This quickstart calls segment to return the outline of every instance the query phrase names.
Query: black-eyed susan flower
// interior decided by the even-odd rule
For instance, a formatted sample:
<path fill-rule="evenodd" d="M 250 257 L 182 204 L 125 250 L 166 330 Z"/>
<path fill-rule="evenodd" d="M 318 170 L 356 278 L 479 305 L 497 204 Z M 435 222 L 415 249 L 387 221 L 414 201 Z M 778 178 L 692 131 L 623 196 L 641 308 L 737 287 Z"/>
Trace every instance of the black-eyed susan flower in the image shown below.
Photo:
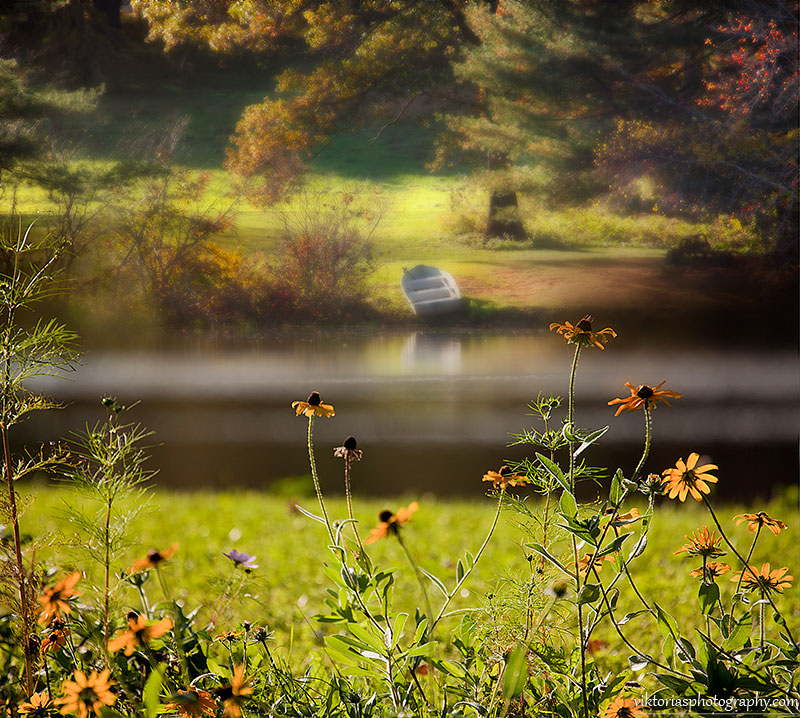
<path fill-rule="evenodd" d="M 755 533 L 760 527 L 764 527 L 777 536 L 780 532 L 788 526 L 782 521 L 770 517 L 762 511 L 755 514 L 746 513 L 740 514 L 734 517 L 738 525 L 747 520 L 748 531 Z"/>
<path fill-rule="evenodd" d="M 70 614 L 71 610 L 69 602 L 71 597 L 82 595 L 73 589 L 81 577 L 81 572 L 76 571 L 55 584 L 54 586 L 46 588 L 43 594 L 37 599 L 41 605 L 38 623 L 45 624 L 58 616 Z"/>
<path fill-rule="evenodd" d="M 223 702 L 223 718 L 239 718 L 242 714 L 242 706 L 253 691 L 244 675 L 244 665 L 239 665 L 234 667 L 234 673 L 228 686 L 224 686 L 214 691 Z"/>
<path fill-rule="evenodd" d="M 584 575 L 588 574 L 590 570 L 601 571 L 605 562 L 614 562 L 616 558 L 616 554 L 599 557 L 593 554 L 587 553 L 577 562 L 578 571 L 580 575 Z"/>
<path fill-rule="evenodd" d="M 600 714 L 600 718 L 647 718 L 647 713 L 641 708 L 639 703 L 635 699 L 618 697 L 610 703 L 608 707 Z"/>
<path fill-rule="evenodd" d="M 320 395 L 316 390 L 309 395 L 306 401 L 296 401 L 292 403 L 292 407 L 298 416 L 302 414 L 310 418 L 314 416 L 318 416 L 330 418 L 335 415 L 335 411 L 332 405 L 322 403 Z"/>
<path fill-rule="evenodd" d="M 763 563 L 760 570 L 752 567 L 749 567 L 732 575 L 730 581 L 737 582 L 741 579 L 742 585 L 749 590 L 761 590 L 765 592 L 769 592 L 774 591 L 782 593 L 784 588 L 790 587 L 794 576 L 786 575 L 789 567 L 784 567 L 772 570 L 769 563 Z"/>
<path fill-rule="evenodd" d="M 708 495 L 711 490 L 709 483 L 717 483 L 718 478 L 706 472 L 719 469 L 716 465 L 708 464 L 696 466 L 700 457 L 698 453 L 691 453 L 685 463 L 682 458 L 677 461 L 675 468 L 671 468 L 662 472 L 663 489 L 670 499 L 678 498 L 683 503 L 689 493 L 697 502 L 702 500 L 701 492 Z"/>
<path fill-rule="evenodd" d="M 205 715 L 213 715 L 216 711 L 217 706 L 216 702 L 210 693 L 191 686 L 185 690 L 179 691 L 171 695 L 171 702 L 166 705 L 167 710 L 174 711 L 183 718 L 201 718 Z"/>
<path fill-rule="evenodd" d="M 115 704 L 116 698 L 111 689 L 115 682 L 109 680 L 110 670 L 106 669 L 99 673 L 93 670 L 88 677 L 82 670 L 76 670 L 73 675 L 73 680 L 66 679 L 61 686 L 65 695 L 54 702 L 61 706 L 60 711 L 64 716 L 74 712 L 79 718 L 88 718 L 90 712 L 100 716 L 104 706 L 109 706 Z"/>
<path fill-rule="evenodd" d="M 118 636 L 110 640 L 108 644 L 109 653 L 114 653 L 124 648 L 124 655 L 131 656 L 137 647 L 146 645 L 149 640 L 159 637 L 173 628 L 173 622 L 171 618 L 165 617 L 155 623 L 148 623 L 146 616 L 131 612 L 128 616 L 128 628 Z"/>
<path fill-rule="evenodd" d="M 42 640 L 39 649 L 40 653 L 44 654 L 51 651 L 55 651 L 66 644 L 66 635 L 64 630 L 65 626 L 64 622 L 55 617 L 50 623 L 46 630 L 45 635 Z"/>
<path fill-rule="evenodd" d="M 730 570 L 730 566 L 723 562 L 712 561 L 705 563 L 705 566 L 690 571 L 689 575 L 692 577 L 702 577 L 704 581 L 710 582 L 726 573 Z"/>
<path fill-rule="evenodd" d="M 128 572 L 135 573 L 142 571 L 156 568 L 173 555 L 178 550 L 179 546 L 176 542 L 164 550 L 151 549 L 144 558 L 135 560 Z"/>
<path fill-rule="evenodd" d="M 495 489 L 499 489 L 503 491 L 509 486 L 521 486 L 528 483 L 528 479 L 523 475 L 515 474 L 510 467 L 504 465 L 497 471 L 489 470 L 482 478 L 482 482 L 492 482 Z"/>
<path fill-rule="evenodd" d="M 379 522 L 376 527 L 372 529 L 369 537 L 365 540 L 364 544 L 371 544 L 384 537 L 393 534 L 397 534 L 401 526 L 410 521 L 410 517 L 417 511 L 419 507 L 418 502 L 414 501 L 406 508 L 400 508 L 395 514 L 388 510 L 382 511 L 379 515 Z"/>
<path fill-rule="evenodd" d="M 708 558 L 716 558 L 726 554 L 719 547 L 722 541 L 722 537 L 717 537 L 715 531 L 711 531 L 707 526 L 703 526 L 702 528 L 685 537 L 688 543 L 684 544 L 681 548 L 674 552 L 674 556 L 681 553 L 686 553 L 688 557 L 696 556 Z"/>
<path fill-rule="evenodd" d="M 54 708 L 54 704 L 48 692 L 43 690 L 42 692 L 33 693 L 30 697 L 27 702 L 21 704 L 19 708 L 19 714 L 32 718 L 44 718 L 52 714 Z"/>
<path fill-rule="evenodd" d="M 351 462 L 356 460 L 360 461 L 363 456 L 363 451 L 357 448 L 357 442 L 356 438 L 352 436 L 348 436 L 344 441 L 342 445 L 334 448 L 333 453 L 335 458 L 341 458 L 348 462 Z"/>
<path fill-rule="evenodd" d="M 623 411 L 634 411 L 643 408 L 646 410 L 654 409 L 658 401 L 664 402 L 668 406 L 672 406 L 667 398 L 679 398 L 684 395 L 667 389 L 661 389 L 666 380 L 664 380 L 655 387 L 651 387 L 645 384 L 635 387 L 629 382 L 624 383 L 630 392 L 630 397 L 616 398 L 608 401 L 608 406 L 619 405 L 615 414 L 616 417 Z"/>
<path fill-rule="evenodd" d="M 594 346 L 601 350 L 605 349 L 603 345 L 611 338 L 616 338 L 617 334 L 612 328 L 608 327 L 598 331 L 594 331 L 592 324 L 595 318 L 591 315 L 587 314 L 574 325 L 570 322 L 566 320 L 563 324 L 555 323 L 551 323 L 549 329 L 556 332 L 564 337 L 567 342 L 581 346 Z"/>

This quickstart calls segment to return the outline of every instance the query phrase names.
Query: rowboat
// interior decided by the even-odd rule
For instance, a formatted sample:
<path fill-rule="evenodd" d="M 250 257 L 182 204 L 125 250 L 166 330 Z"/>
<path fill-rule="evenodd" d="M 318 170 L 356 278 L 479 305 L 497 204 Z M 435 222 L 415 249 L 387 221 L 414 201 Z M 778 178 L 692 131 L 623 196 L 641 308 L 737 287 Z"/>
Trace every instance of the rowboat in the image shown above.
<path fill-rule="evenodd" d="M 461 294 L 452 276 L 446 271 L 436 267 L 425 265 L 418 265 L 405 271 L 401 280 L 401 287 L 405 296 L 418 316 L 427 316 L 447 313 L 456 311 L 462 307 Z"/>

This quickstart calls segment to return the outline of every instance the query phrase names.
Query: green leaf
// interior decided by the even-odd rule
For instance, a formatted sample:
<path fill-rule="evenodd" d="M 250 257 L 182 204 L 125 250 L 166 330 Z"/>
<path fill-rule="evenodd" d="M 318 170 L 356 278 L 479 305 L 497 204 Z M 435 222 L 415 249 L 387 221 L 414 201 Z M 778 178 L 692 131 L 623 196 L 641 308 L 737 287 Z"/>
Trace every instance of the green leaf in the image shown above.
<path fill-rule="evenodd" d="M 600 438 L 609 430 L 610 426 L 606 426 L 603 428 L 592 432 L 585 437 L 578 449 L 574 453 L 575 458 Z"/>
<path fill-rule="evenodd" d="M 396 616 L 394 623 L 392 632 L 393 642 L 391 640 L 387 646 L 390 648 L 398 643 L 403 636 L 406 623 L 408 617 L 408 613 L 401 613 Z"/>
<path fill-rule="evenodd" d="M 535 543 L 531 544 L 526 544 L 526 546 L 549 561 L 552 564 L 558 568 L 569 577 L 574 577 L 574 574 L 567 569 L 561 562 L 552 555 L 549 551 L 539 544 Z"/>
<path fill-rule="evenodd" d="M 423 574 L 441 591 L 445 598 L 449 596 L 446 588 L 443 582 L 435 576 L 424 569 L 423 570 L 420 566 L 419 570 Z"/>
<path fill-rule="evenodd" d="M 724 641 L 722 646 L 725 651 L 742 647 L 748 640 L 752 629 L 753 619 L 753 614 L 748 612 L 741 617 L 738 622 L 731 622 L 729 635 Z"/>
<path fill-rule="evenodd" d="M 156 718 L 159 712 L 160 702 L 160 696 L 163 683 L 163 679 L 167 668 L 166 664 L 161 663 L 151 673 L 145 683 L 142 695 L 145 711 L 146 718 Z"/>
<path fill-rule="evenodd" d="M 707 615 L 713 611 L 719 599 L 720 593 L 719 588 L 716 583 L 712 582 L 713 583 L 702 583 L 699 588 L 698 597 L 702 614 Z"/>
<path fill-rule="evenodd" d="M 576 604 L 580 605 L 594 602 L 601 595 L 600 586 L 596 584 L 585 584 L 580 590 L 578 594 Z"/>
<path fill-rule="evenodd" d="M 642 535 L 637 541 L 632 548 L 628 556 L 628 560 L 630 560 L 641 555 L 644 551 L 647 545 L 647 535 Z"/>
<path fill-rule="evenodd" d="M 623 474 L 621 469 L 618 469 L 613 477 L 609 493 L 609 501 L 614 507 L 618 507 L 623 495 L 623 489 L 622 484 Z"/>
<path fill-rule="evenodd" d="M 431 653 L 438 643 L 437 641 L 431 641 L 412 648 L 404 654 L 407 657 L 411 657 L 427 655 Z"/>
<path fill-rule="evenodd" d="M 459 559 L 456 566 L 456 571 L 457 583 L 461 582 L 465 574 L 465 568 L 463 562 Z"/>
<path fill-rule="evenodd" d="M 503 695 L 506 700 L 510 700 L 519 697 L 522 693 L 526 684 L 528 676 L 527 647 L 523 644 L 518 644 L 511 652 L 507 658 L 503 675 Z"/>
<path fill-rule="evenodd" d="M 570 491 L 570 487 L 567 479 L 557 464 L 556 464 L 547 457 L 539 453 L 536 453 L 536 457 L 545 468 L 552 478 L 554 478 L 566 491 Z"/>
<path fill-rule="evenodd" d="M 617 552 L 625 541 L 633 534 L 630 533 L 624 533 L 614 538 L 611 543 L 608 544 L 598 552 L 597 556 L 598 558 Z"/>
<path fill-rule="evenodd" d="M 577 506 L 576 501 L 571 492 L 564 490 L 561 495 L 559 503 L 561 510 L 565 517 L 572 518 L 577 515 Z"/>

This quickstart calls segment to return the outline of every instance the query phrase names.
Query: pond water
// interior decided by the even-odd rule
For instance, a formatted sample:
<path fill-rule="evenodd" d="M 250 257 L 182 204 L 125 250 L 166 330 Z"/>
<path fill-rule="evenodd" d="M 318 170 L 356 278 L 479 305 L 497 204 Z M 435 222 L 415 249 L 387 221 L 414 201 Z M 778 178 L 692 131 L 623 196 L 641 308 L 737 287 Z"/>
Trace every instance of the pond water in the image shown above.
<path fill-rule="evenodd" d="M 63 437 L 104 417 L 98 399 L 110 393 L 126 404 L 141 403 L 127 416 L 154 431 L 151 466 L 159 470 L 158 483 L 172 488 L 210 488 L 292 486 L 285 478 L 307 474 L 306 419 L 295 416 L 289 404 L 316 390 L 337 409 L 335 418 L 315 420 L 316 448 L 323 484 L 333 491 L 340 491 L 341 462 L 332 458 L 332 449 L 352 433 L 366 454 L 354 470 L 354 490 L 367 494 L 392 495 L 428 492 L 444 495 L 481 495 L 481 475 L 506 460 L 532 455 L 533 447 L 508 447 L 511 435 L 533 425 L 526 404 L 540 393 L 566 394 L 572 350 L 551 334 L 412 330 L 406 332 L 340 333 L 280 336 L 247 345 L 199 342 L 148 350 L 87 349 L 79 367 L 65 379 L 40 379 L 36 388 L 67 404 L 66 410 L 46 412 L 23 425 L 17 437 L 26 442 Z M 599 446 L 586 455 L 591 464 L 620 466 L 629 473 L 640 456 L 643 428 L 641 411 L 614 416 L 607 400 L 628 394 L 624 382 L 656 384 L 667 379 L 667 387 L 685 394 L 670 408 L 660 405 L 654 414 L 654 448 L 646 469 L 659 472 L 694 450 L 704 454 L 720 466 L 719 494 L 729 499 L 768 495 L 775 484 L 797 483 L 798 376 L 796 355 L 789 351 L 751 352 L 682 350 L 671 345 L 644 350 L 618 344 L 607 351 L 584 351 L 576 387 L 578 424 L 584 427 L 611 427 Z"/>

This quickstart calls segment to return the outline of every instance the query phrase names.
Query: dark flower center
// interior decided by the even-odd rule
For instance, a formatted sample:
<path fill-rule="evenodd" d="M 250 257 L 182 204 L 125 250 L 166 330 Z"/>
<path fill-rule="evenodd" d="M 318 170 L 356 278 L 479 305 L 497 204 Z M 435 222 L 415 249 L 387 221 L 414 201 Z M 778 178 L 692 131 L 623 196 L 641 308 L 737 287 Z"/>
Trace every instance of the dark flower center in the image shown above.
<path fill-rule="evenodd" d="M 389 510 L 385 510 L 379 513 L 379 521 L 386 523 L 394 516 L 393 512 Z"/>
<path fill-rule="evenodd" d="M 349 436 L 344 440 L 343 445 L 346 449 L 353 450 L 357 449 L 357 441 L 354 436 Z"/>
<path fill-rule="evenodd" d="M 653 397 L 655 391 L 650 387 L 646 385 L 641 385 L 635 394 L 642 399 L 647 400 Z"/>
<path fill-rule="evenodd" d="M 165 560 L 158 550 L 151 550 L 148 554 L 148 558 L 151 563 L 155 565 Z"/>
<path fill-rule="evenodd" d="M 309 396 L 307 400 L 307 404 L 314 406 L 319 406 L 321 403 L 321 398 L 319 392 L 313 391 Z"/>
<path fill-rule="evenodd" d="M 591 332 L 592 328 L 592 318 L 588 315 L 577 322 L 577 328 L 584 332 Z"/>

